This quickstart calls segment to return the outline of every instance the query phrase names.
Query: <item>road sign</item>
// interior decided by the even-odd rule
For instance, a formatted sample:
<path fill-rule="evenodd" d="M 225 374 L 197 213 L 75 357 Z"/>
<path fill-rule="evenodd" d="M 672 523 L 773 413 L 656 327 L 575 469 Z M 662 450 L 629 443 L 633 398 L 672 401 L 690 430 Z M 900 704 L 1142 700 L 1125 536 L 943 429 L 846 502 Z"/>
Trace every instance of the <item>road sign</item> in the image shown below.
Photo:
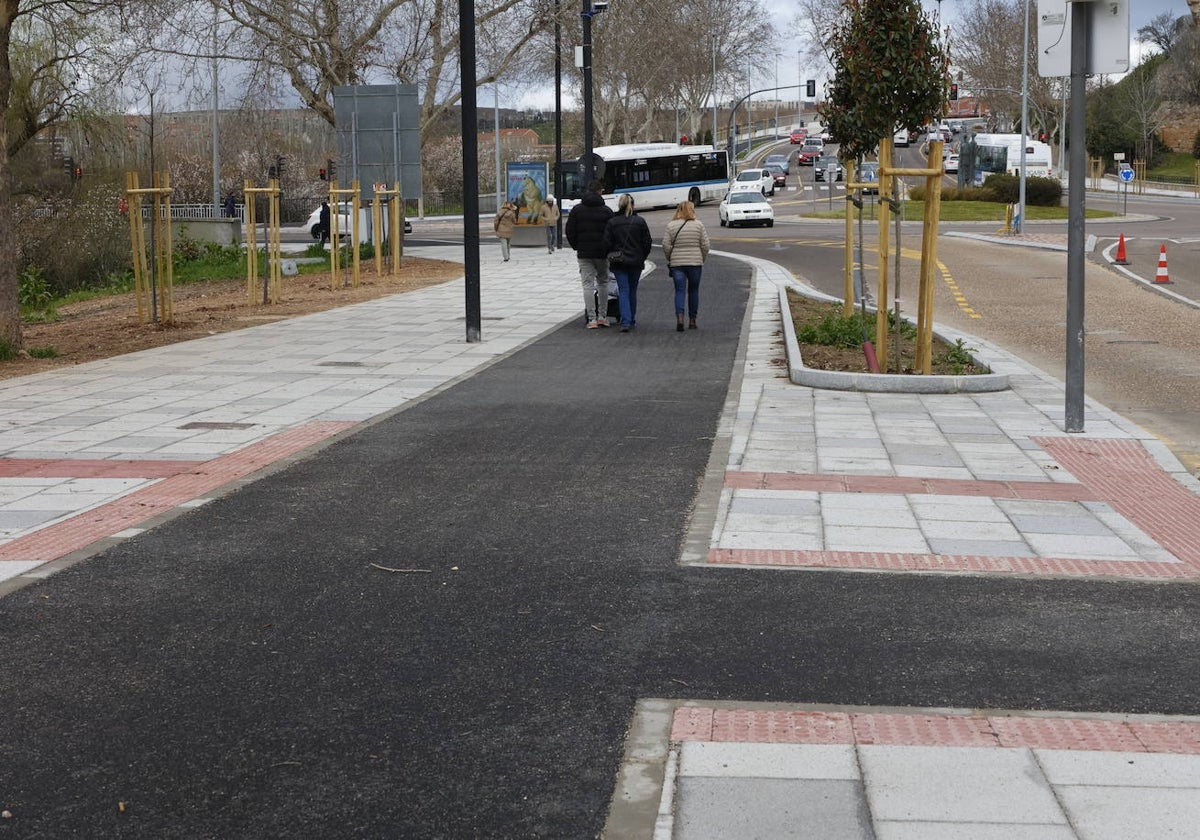
<path fill-rule="evenodd" d="M 1119 176 L 1123 182 L 1128 183 L 1133 180 L 1135 174 L 1133 168 L 1122 168 L 1119 172 Z"/>
<path fill-rule="evenodd" d="M 865 182 L 874 182 L 876 179 L 876 171 L 873 169 L 868 169 L 863 173 L 863 177 Z"/>

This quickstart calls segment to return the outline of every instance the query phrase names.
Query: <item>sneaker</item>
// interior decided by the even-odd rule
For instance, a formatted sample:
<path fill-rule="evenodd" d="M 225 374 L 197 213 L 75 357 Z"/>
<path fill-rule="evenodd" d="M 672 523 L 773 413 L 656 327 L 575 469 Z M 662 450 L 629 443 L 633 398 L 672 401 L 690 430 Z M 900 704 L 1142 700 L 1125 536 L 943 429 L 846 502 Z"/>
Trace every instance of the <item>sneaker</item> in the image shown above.
<path fill-rule="evenodd" d="M 592 320 L 587 322 L 586 329 L 596 329 L 599 325 L 596 320 Z"/>
<path fill-rule="evenodd" d="M 600 327 L 608 327 L 609 325 L 607 318 L 597 318 L 596 324 Z"/>
<path fill-rule="evenodd" d="M 631 328 L 627 326 L 621 326 L 619 331 L 622 333 L 627 333 L 629 332 Z"/>

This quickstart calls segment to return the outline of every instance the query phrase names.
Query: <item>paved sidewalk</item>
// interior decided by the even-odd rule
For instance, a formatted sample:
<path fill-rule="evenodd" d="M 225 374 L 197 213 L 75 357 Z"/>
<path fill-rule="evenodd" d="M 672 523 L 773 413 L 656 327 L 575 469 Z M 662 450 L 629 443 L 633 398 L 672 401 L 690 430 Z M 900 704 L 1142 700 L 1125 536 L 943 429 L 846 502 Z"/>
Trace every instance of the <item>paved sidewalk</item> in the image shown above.
<path fill-rule="evenodd" d="M 966 336 L 1012 383 L 1011 391 L 972 395 L 867 394 L 816 390 L 790 385 L 779 362 L 777 285 L 795 282 L 787 270 L 753 259 L 757 277 L 744 348 L 682 558 L 695 571 L 736 567 L 748 575 L 847 572 L 977 575 L 1138 580 L 1193 587 L 1200 576 L 1200 485 L 1152 435 L 1089 401 L 1084 435 L 1062 432 L 1063 385 L 994 346 Z M 518 248 L 507 265 L 485 244 L 483 269 L 483 343 L 466 344 L 461 281 L 306 317 L 0 383 L 0 596 L 222 493 L 234 483 L 445 388 L 581 315 L 574 254 Z M 1120 717 L 907 709 L 803 708 L 708 702 L 701 697 L 689 702 L 644 700 L 635 718 L 607 837 L 703 838 L 1146 838 L 1194 836 L 1200 821 L 1200 721 L 1190 718 Z M 461 251 L 439 248 L 409 253 L 461 260 Z"/>

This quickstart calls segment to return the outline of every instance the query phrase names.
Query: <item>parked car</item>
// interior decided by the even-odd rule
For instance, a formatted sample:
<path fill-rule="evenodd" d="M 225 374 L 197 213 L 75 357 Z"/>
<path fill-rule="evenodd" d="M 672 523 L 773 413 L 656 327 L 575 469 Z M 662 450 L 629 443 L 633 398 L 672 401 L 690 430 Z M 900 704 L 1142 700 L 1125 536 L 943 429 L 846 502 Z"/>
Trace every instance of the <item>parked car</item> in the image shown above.
<path fill-rule="evenodd" d="M 905 147 L 909 146 L 909 133 L 907 129 L 901 128 L 896 131 L 894 135 L 893 142 L 896 147 Z"/>
<path fill-rule="evenodd" d="M 959 155 L 953 153 L 944 159 L 944 171 L 948 174 L 957 174 L 959 169 Z"/>
<path fill-rule="evenodd" d="M 835 172 L 835 181 L 842 181 L 844 178 L 844 169 L 836 157 L 831 155 L 823 155 L 816 160 L 814 165 L 815 169 L 815 181 L 822 181 L 826 180 L 825 176 L 832 166 Z"/>
<path fill-rule="evenodd" d="M 812 165 L 816 159 L 820 157 L 824 149 L 824 142 L 818 138 L 807 138 L 802 147 L 797 154 L 797 162 L 801 165 Z"/>
<path fill-rule="evenodd" d="M 751 190 L 729 191 L 718 207 L 719 223 L 721 227 L 728 226 L 763 225 L 767 227 L 773 227 L 774 222 L 773 207 L 762 195 Z"/>
<path fill-rule="evenodd" d="M 778 163 L 768 163 L 763 166 L 771 172 L 774 178 L 774 188 L 786 188 L 786 182 L 788 174 Z"/>
<path fill-rule="evenodd" d="M 786 174 L 790 174 L 790 162 L 791 158 L 790 154 L 778 153 L 767 155 L 764 164 L 766 166 L 776 164 L 780 165 Z"/>
<path fill-rule="evenodd" d="M 793 129 L 790 135 L 790 144 L 794 145 L 798 145 L 803 143 L 807 137 L 807 131 L 804 129 Z"/>
<path fill-rule="evenodd" d="M 738 173 L 734 180 L 730 185 L 730 191 L 749 190 L 756 190 L 764 195 L 774 195 L 775 180 L 772 174 L 766 169 L 761 167 L 745 169 Z"/>

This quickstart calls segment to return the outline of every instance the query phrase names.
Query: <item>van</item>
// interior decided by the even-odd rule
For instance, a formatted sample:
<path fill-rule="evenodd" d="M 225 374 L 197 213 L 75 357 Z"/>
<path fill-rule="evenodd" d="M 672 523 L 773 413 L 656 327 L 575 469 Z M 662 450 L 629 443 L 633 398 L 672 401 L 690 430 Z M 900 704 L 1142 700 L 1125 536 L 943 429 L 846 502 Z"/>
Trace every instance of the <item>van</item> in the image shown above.
<path fill-rule="evenodd" d="M 898 147 L 909 147 L 909 133 L 907 129 L 901 128 L 894 133 L 894 145 Z"/>

